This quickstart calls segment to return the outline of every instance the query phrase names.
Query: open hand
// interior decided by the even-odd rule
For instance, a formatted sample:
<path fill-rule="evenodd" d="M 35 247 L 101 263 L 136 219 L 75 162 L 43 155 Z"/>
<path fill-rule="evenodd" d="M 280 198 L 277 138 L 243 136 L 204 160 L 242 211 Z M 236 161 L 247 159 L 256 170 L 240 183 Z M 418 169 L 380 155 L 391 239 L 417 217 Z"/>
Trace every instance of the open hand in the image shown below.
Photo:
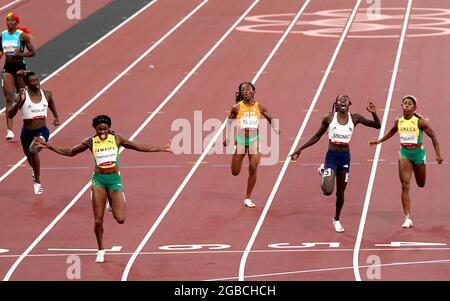
<path fill-rule="evenodd" d="M 369 113 L 374 113 L 376 112 L 376 108 L 373 102 L 371 101 L 369 101 L 367 107 L 366 106 L 367 111 L 371 112 Z"/>
<path fill-rule="evenodd" d="M 48 146 L 47 142 L 38 137 L 34 137 L 33 141 L 32 144 L 33 142 L 33 147 L 39 150 L 43 148 L 48 148 Z"/>

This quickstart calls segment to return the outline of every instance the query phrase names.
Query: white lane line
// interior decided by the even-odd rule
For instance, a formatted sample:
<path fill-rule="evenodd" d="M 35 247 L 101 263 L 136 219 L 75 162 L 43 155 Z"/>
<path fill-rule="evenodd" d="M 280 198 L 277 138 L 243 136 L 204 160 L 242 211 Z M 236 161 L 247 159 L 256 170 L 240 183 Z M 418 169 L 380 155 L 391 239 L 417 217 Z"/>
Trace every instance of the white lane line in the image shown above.
<path fill-rule="evenodd" d="M 73 114 L 62 124 L 51 133 L 50 139 L 53 137 L 66 126 L 76 117 L 86 109 L 90 105 L 95 101 L 117 82 L 131 70 L 135 66 L 140 62 L 152 51 L 157 47 L 182 25 L 186 20 L 202 6 L 209 0 L 205 0 L 178 23 L 175 26 L 148 49 L 137 59 L 124 70 L 102 89 L 92 98 Z M 0 177 L 0 183 L 7 177 L 15 170 L 26 161 L 26 156 L 25 156 L 11 168 Z"/>
<path fill-rule="evenodd" d="M 0 6 L 0 11 L 2 11 L 8 8 L 9 7 L 14 5 L 22 1 L 23 0 L 16 0 L 12 2 L 5 5 L 1 7 Z"/>
<path fill-rule="evenodd" d="M 378 144 L 376 148 L 366 194 L 363 208 L 354 249 L 353 260 L 353 266 L 355 278 L 357 281 L 361 281 L 359 265 L 359 251 L 361 244 L 366 220 L 371 197 L 374 182 L 381 150 L 381 144 Z M 409 0 L 407 6 L 400 38 L 393 71 L 383 117 L 382 124 L 379 134 L 379 140 L 384 134 L 389 113 L 390 106 L 394 90 L 396 78 L 400 62 L 404 42 L 406 34 L 413 0 Z"/>
<path fill-rule="evenodd" d="M 82 189 L 74 198 L 63 210 L 47 227 L 35 240 L 24 252 L 14 263 L 9 270 L 3 280 L 4 281 L 8 281 L 13 273 L 19 265 L 23 260 L 31 251 L 47 234 L 56 224 L 71 208 L 87 190 L 91 186 L 89 181 Z M 201 3 L 193 10 L 187 15 L 174 27 L 162 38 L 150 48 L 137 60 L 119 75 L 119 77 L 116 77 L 116 81 L 125 74 L 135 65 L 141 60 L 151 51 L 155 48 L 166 38 L 186 21 L 200 9 L 204 5 L 209 1 L 206 0 Z M 156 115 L 158 110 L 162 107 L 163 102 L 154 113 L 145 121 L 147 122 L 151 118 Z M 102 91 L 98 92 L 106 91 L 106 87 Z M 113 84 L 107 85 L 109 86 Z"/>
<path fill-rule="evenodd" d="M 295 275 L 308 273 L 327 272 L 334 271 L 349 270 L 353 269 L 353 266 L 348 266 L 346 267 L 324 268 L 316 269 L 302 270 L 286 272 L 270 273 L 265 274 L 249 275 L 245 276 L 248 278 L 258 278 L 274 276 Z M 393 263 L 374 265 L 376 264 L 370 265 L 366 265 L 358 267 L 361 269 L 365 268 L 384 267 L 406 265 L 429 264 L 446 263 L 450 263 L 450 259 L 444 259 L 440 260 L 422 261 Z M 230 277 L 224 278 L 208 279 L 204 281 L 220 281 L 237 280 L 237 277 Z"/>
<path fill-rule="evenodd" d="M 98 250 L 99 249 L 81 248 L 49 248 L 46 250 L 51 251 L 57 251 L 76 252 L 97 252 Z M 119 252 L 122 250 L 122 246 L 113 246 L 109 249 L 105 249 L 105 251 L 110 252 Z"/>
<path fill-rule="evenodd" d="M 288 154 L 288 155 L 294 152 L 308 122 L 329 75 L 339 52 L 353 21 L 362 0 L 358 0 L 350 16 L 344 29 L 338 44 L 330 61 L 319 86 L 317 90 L 306 115 L 299 130 Z M 248 256 L 255 241 L 261 227 L 278 189 L 291 160 L 290 156 L 287 156 L 281 170 L 279 175 L 271 192 L 256 226 L 241 258 L 238 280 L 243 282 L 244 278 L 245 267 Z"/>
<path fill-rule="evenodd" d="M 142 252 L 138 255 L 169 255 L 214 254 L 241 253 L 244 251 L 242 250 L 214 250 L 212 251 L 156 251 Z M 294 249 L 252 250 L 252 253 L 280 253 L 293 252 L 302 253 L 309 252 L 307 253 L 322 252 L 353 252 L 354 248 L 349 248 L 345 249 Z M 56 257 L 74 255 L 95 255 L 98 250 L 96 249 L 47 249 L 53 251 L 59 250 L 64 251 L 72 251 L 74 252 L 78 250 L 85 252 L 90 251 L 90 254 L 82 253 L 50 253 L 30 254 L 26 257 L 50 257 L 48 258 Z M 434 248 L 373 248 L 361 249 L 361 251 L 373 252 L 376 251 L 444 251 L 448 252 L 450 248 Z M 110 255 L 132 255 L 132 252 L 119 252 L 116 246 L 109 250 L 115 252 Z M 9 254 L 5 255 L 0 255 L 0 258 L 15 258 L 20 256 L 20 254 Z M 5 251 L 2 253 L 7 253 L 10 251 L 6 249 L 0 249 Z"/>
<path fill-rule="evenodd" d="M 158 1 L 159 0 L 155 0 L 146 5 L 134 14 L 121 23 L 106 34 L 77 55 L 71 59 L 55 71 L 49 75 L 41 81 L 41 84 L 43 84 L 52 78 L 64 69 L 82 56 L 100 43 L 115 32 L 132 20 L 145 10 Z M 5 107 L 4 107 L 0 110 L 0 114 L 4 112 L 5 111 Z M 0 11 L 4 8 L 3 6 L 0 10 Z M 22 0 L 17 0 L 20 1 Z M 13 4 L 8 4 L 11 5 Z"/>
<path fill-rule="evenodd" d="M 205 149 L 179 187 L 166 206 L 163 211 L 147 233 L 131 257 L 127 264 L 121 279 L 123 281 L 127 280 L 131 268 L 137 257 L 168 212 L 177 199 L 180 194 L 207 154 L 223 131 L 226 125 L 226 120 L 225 120 Z M 289 32 L 295 24 L 301 14 L 311 0 L 307 0 L 300 11 L 294 19 L 294 20 L 269 55 L 255 76 L 252 81 L 254 83 L 259 77 L 278 49 L 279 48 Z M 236 22 L 230 29 L 230 33 L 251 10 L 260 0 L 254 2 L 240 18 Z"/>

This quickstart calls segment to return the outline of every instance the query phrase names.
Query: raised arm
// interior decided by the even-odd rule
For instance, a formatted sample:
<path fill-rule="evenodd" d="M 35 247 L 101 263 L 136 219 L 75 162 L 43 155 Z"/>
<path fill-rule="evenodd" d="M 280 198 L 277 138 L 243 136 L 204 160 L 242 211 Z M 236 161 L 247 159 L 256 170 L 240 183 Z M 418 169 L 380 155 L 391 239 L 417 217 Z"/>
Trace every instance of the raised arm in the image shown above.
<path fill-rule="evenodd" d="M 359 123 L 360 123 L 368 127 L 372 127 L 378 129 L 382 128 L 381 127 L 381 123 L 379 118 L 376 112 L 376 107 L 371 100 L 366 108 L 372 115 L 373 120 L 366 119 L 366 118 L 359 114 L 352 114 L 352 118 L 355 125 L 355 126 Z"/>
<path fill-rule="evenodd" d="M 223 144 L 224 146 L 228 146 L 229 142 L 230 132 L 232 128 L 232 125 L 236 118 L 239 111 L 239 104 L 237 104 L 233 106 L 227 119 L 227 122 L 225 130 L 224 128 Z"/>
<path fill-rule="evenodd" d="M 17 113 L 19 109 L 20 108 L 22 107 L 25 101 L 25 90 L 26 89 L 22 88 L 18 91 L 20 92 L 14 97 L 14 101 L 11 107 L 8 112 L 8 116 L 9 118 L 13 118 Z"/>
<path fill-rule="evenodd" d="M 121 136 L 116 134 L 116 141 L 118 145 L 123 147 L 127 149 L 130 149 L 141 152 L 171 152 L 172 154 L 172 151 L 170 143 L 163 146 L 153 146 L 142 144 L 138 144 L 131 141 Z"/>
<path fill-rule="evenodd" d="M 266 118 L 271 125 L 275 132 L 276 133 L 279 135 L 280 134 L 279 125 L 274 123 L 272 123 L 272 118 L 266 107 L 261 104 L 259 104 L 260 108 L 260 111 L 262 115 Z"/>
<path fill-rule="evenodd" d="M 60 124 L 58 115 L 55 104 L 53 98 L 52 92 L 49 90 L 45 90 L 44 92 L 46 97 L 48 101 L 48 106 L 54 116 L 53 125 L 57 126 Z"/>
<path fill-rule="evenodd" d="M 369 142 L 369 146 L 371 146 L 379 144 L 391 138 L 398 130 L 398 119 L 397 117 L 392 128 L 390 128 L 381 139 L 375 140 Z"/>
<path fill-rule="evenodd" d="M 329 114 L 323 118 L 321 125 L 317 132 L 305 143 L 293 153 L 289 156 L 294 160 L 297 160 L 302 150 L 317 143 L 323 135 L 327 130 L 330 123 L 333 117 L 333 114 Z"/>
<path fill-rule="evenodd" d="M 438 164 L 441 164 L 443 161 L 442 157 L 441 157 L 439 144 L 435 133 L 427 121 L 422 118 L 420 118 L 418 123 L 419 129 L 423 130 L 431 139 L 435 150 L 436 156 L 436 160 Z"/>
<path fill-rule="evenodd" d="M 57 153 L 61 155 L 68 156 L 74 156 L 88 149 L 92 149 L 92 139 L 88 138 L 86 139 L 81 143 L 71 148 L 66 148 L 54 145 L 47 142 L 39 138 L 35 137 L 32 142 L 35 143 L 38 149 L 45 148 L 46 148 Z"/>

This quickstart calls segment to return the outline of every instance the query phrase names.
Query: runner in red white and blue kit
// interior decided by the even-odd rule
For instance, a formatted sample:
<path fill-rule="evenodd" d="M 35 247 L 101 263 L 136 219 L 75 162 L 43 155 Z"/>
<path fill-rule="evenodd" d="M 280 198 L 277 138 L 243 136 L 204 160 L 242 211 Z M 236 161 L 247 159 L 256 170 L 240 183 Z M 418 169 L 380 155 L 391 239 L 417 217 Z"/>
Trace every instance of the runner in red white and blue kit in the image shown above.
<path fill-rule="evenodd" d="M 40 180 L 40 161 L 37 149 L 34 148 L 32 142 L 35 137 L 39 137 L 47 142 L 49 138 L 49 130 L 46 125 L 47 113 L 49 108 L 54 117 L 53 125 L 57 126 L 60 124 L 53 98 L 53 93 L 49 90 L 42 90 L 37 75 L 33 72 L 28 72 L 24 75 L 23 80 L 28 88 L 20 90 L 16 97 L 14 102 L 8 112 L 8 117 L 13 118 L 20 110 L 23 121 L 23 126 L 20 137 L 23 150 L 32 169 L 32 175 L 34 187 L 34 193 L 38 195 L 43 193 L 43 189 Z"/>
<path fill-rule="evenodd" d="M 353 132 L 355 126 L 360 123 L 366 126 L 381 129 L 381 124 L 378 116 L 376 113 L 375 105 L 370 101 L 366 109 L 372 114 L 373 120 L 368 120 L 359 114 L 353 113 L 349 113 L 349 108 L 351 101 L 347 95 L 339 95 L 336 99 L 333 105 L 332 112 L 326 115 L 322 121 L 321 126 L 315 135 L 294 152 L 291 156 L 292 160 L 297 160 L 302 150 L 318 142 L 324 133 L 328 130 L 329 145 L 325 160 L 325 164 L 322 164 L 319 170 L 322 182 L 321 184 L 322 190 L 325 195 L 331 195 L 334 189 L 334 184 L 336 179 L 336 206 L 335 215 L 332 220 L 336 233 L 345 231 L 340 222 L 340 215 L 344 202 L 344 193 L 349 179 L 350 159 L 350 152 L 349 145 Z"/>

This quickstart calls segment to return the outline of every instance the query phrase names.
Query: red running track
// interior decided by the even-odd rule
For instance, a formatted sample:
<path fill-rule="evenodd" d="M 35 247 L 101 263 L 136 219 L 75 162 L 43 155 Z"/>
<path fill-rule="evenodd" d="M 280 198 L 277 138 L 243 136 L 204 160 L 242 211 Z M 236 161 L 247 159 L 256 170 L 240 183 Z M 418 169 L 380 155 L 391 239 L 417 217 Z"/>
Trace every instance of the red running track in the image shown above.
<path fill-rule="evenodd" d="M 377 171 L 361 248 L 366 250 L 360 252 L 359 265 L 367 265 L 367 258 L 371 255 L 378 256 L 382 267 L 380 272 L 382 280 L 449 280 L 450 271 L 448 251 L 450 239 L 448 217 L 450 206 L 445 188 L 450 174 L 447 162 L 439 166 L 435 160 L 435 151 L 428 136 L 424 137 L 424 143 L 427 153 L 427 182 L 424 188 L 418 188 L 413 178 L 411 184 L 411 216 L 414 224 L 412 229 L 406 231 L 401 228 L 403 221 L 403 214 L 400 197 L 401 189 L 398 173 L 398 135 L 382 144 L 380 162 Z M 412 37 L 419 32 L 412 28 L 427 21 L 414 16 L 420 14 L 430 15 L 439 11 L 426 10 L 422 8 L 439 8 L 445 19 L 450 11 L 450 3 L 436 0 L 429 1 L 419 0 L 414 2 L 411 21 L 405 43 L 391 109 L 387 123 L 388 128 L 392 126 L 396 117 L 401 114 L 400 101 L 404 95 L 409 94 L 417 96 L 419 103 L 419 113 L 428 119 L 438 138 L 444 159 L 448 160 L 450 145 L 446 119 L 448 101 L 446 100 L 449 92 L 448 84 L 450 73 L 444 64 L 446 51 L 442 51 L 450 41 L 450 37 L 446 35 L 422 38 Z M 398 247 L 392 242 L 415 242 L 428 244 L 404 245 Z M 366 270 L 361 270 L 361 278 L 367 280 Z M 391 246 L 374 247 L 374 244 L 386 244 Z"/>
<path fill-rule="evenodd" d="M 347 232 L 336 234 L 330 221 L 334 211 L 334 197 L 322 197 L 315 169 L 323 160 L 326 148 L 326 138 L 304 152 L 298 162 L 290 164 L 250 252 L 244 271 L 245 280 L 354 280 L 352 258 L 375 149 L 367 148 L 367 141 L 378 136 L 378 130 L 358 127 L 353 139 L 351 176 L 341 220 Z M 170 208 L 131 268 L 128 280 L 176 280 L 237 279 L 242 256 L 284 163 L 259 167 L 257 186 L 253 198 L 258 207 L 250 210 L 242 206 L 247 174 L 245 165 L 239 177 L 230 176 L 230 155 L 208 155 Z M 128 205 L 126 225 L 116 225 L 107 212 L 105 216 L 105 243 L 106 247 L 122 246 L 121 252 L 108 252 L 105 264 L 94 264 L 95 251 L 48 251 L 49 248 L 78 249 L 96 249 L 89 193 L 85 193 L 20 264 L 11 280 L 67 280 L 68 255 L 80 254 L 83 280 L 119 280 L 129 259 L 201 154 L 143 154 L 127 151 L 120 157 Z M 185 24 L 75 119 L 54 138 L 55 144 L 68 145 L 76 144 L 90 132 L 89 123 L 93 115 L 107 112 L 112 116 L 114 130 L 129 137 L 253 2 L 237 1 L 210 1 Z M 290 149 L 337 45 L 342 29 L 356 1 L 316 1 L 309 4 L 299 23 L 283 43 L 256 83 L 256 96 L 281 122 L 279 160 L 283 161 Z M 401 229 L 401 210 L 396 165 L 398 145 L 392 141 L 384 142 L 378 169 L 361 248 L 360 265 L 365 266 L 367 255 L 379 255 L 382 263 L 446 260 L 444 250 L 376 250 L 372 244 L 394 241 L 416 241 L 448 243 L 444 192 L 438 189 L 444 182 L 447 166 L 428 165 L 428 184 L 422 191 L 415 190 L 412 207 L 417 226 L 407 231 Z M 194 124 L 194 111 L 201 111 L 203 120 L 214 118 L 222 122 L 233 102 L 234 92 L 239 82 L 252 79 L 282 35 L 276 32 L 256 33 L 235 30 L 217 49 L 138 136 L 136 141 L 160 145 L 177 133 L 170 128 L 174 120 L 184 118 Z M 0 270 L 3 277 L 15 260 L 74 197 L 87 182 L 91 172 L 91 157 L 87 153 L 72 159 L 42 151 L 44 196 L 33 198 L 28 167 L 18 169 L 1 183 L 1 211 L 5 212 L 0 233 L 2 247 L 12 251 L 0 256 Z M 363 39 L 354 37 L 363 27 L 367 4 L 363 3 L 333 66 L 302 136 L 301 143 L 315 132 L 323 115 L 329 111 L 337 94 L 348 93 L 353 103 L 351 110 L 365 115 L 366 96 L 373 97 L 381 118 L 386 101 L 398 46 L 402 19 L 387 19 L 388 28 L 383 32 L 395 38 L 375 38 L 376 32 L 366 31 Z M 94 54 L 88 55 L 47 84 L 55 94 L 70 100 L 60 105 L 66 117 L 94 94 L 201 1 L 183 1 L 183 8 L 167 1 L 154 6 L 134 21 L 134 25 L 155 19 L 150 37 L 132 33 L 125 28 L 106 41 L 98 51 L 104 55 L 102 65 Z M 444 157 L 448 148 L 444 130 L 444 104 L 446 69 L 437 63 L 443 59 L 446 35 L 435 37 L 406 38 L 387 126 L 399 112 L 398 101 L 403 94 L 412 93 L 419 97 L 421 113 L 429 117 L 439 136 Z M 424 279 L 447 280 L 446 265 L 430 263 L 389 266 L 382 266 L 381 280 L 409 279 L 416 268 L 428 269 L 429 273 L 420 273 Z M 305 1 L 292 0 L 281 3 L 265 0 L 256 5 L 248 16 L 282 14 L 283 25 L 274 25 L 272 29 L 284 30 Z M 328 10 L 344 10 L 343 15 L 333 21 L 333 37 L 309 36 Z M 107 50 L 125 37 L 134 42 L 133 55 L 122 50 L 120 59 L 109 58 Z M 169 245 L 221 244 L 222 250 L 197 249 L 192 252 L 167 250 Z M 404 15 L 407 0 L 393 0 L 388 5 L 404 10 L 383 11 L 383 15 Z M 422 2 L 415 0 L 413 7 L 445 7 L 442 1 Z M 340 242 L 338 247 L 319 246 L 304 248 L 307 242 Z M 276 243 L 287 243 L 295 247 L 276 249 L 269 246 Z M 428 160 L 432 161 L 434 153 L 428 139 Z M 361 276 L 366 281 L 366 268 L 361 268 Z M 252 25 L 248 18 L 239 25 Z M 433 77 L 438 66 L 440 78 Z M 8 163 L 20 159 L 10 156 Z M 202 132 L 203 138 L 211 132 Z"/>

